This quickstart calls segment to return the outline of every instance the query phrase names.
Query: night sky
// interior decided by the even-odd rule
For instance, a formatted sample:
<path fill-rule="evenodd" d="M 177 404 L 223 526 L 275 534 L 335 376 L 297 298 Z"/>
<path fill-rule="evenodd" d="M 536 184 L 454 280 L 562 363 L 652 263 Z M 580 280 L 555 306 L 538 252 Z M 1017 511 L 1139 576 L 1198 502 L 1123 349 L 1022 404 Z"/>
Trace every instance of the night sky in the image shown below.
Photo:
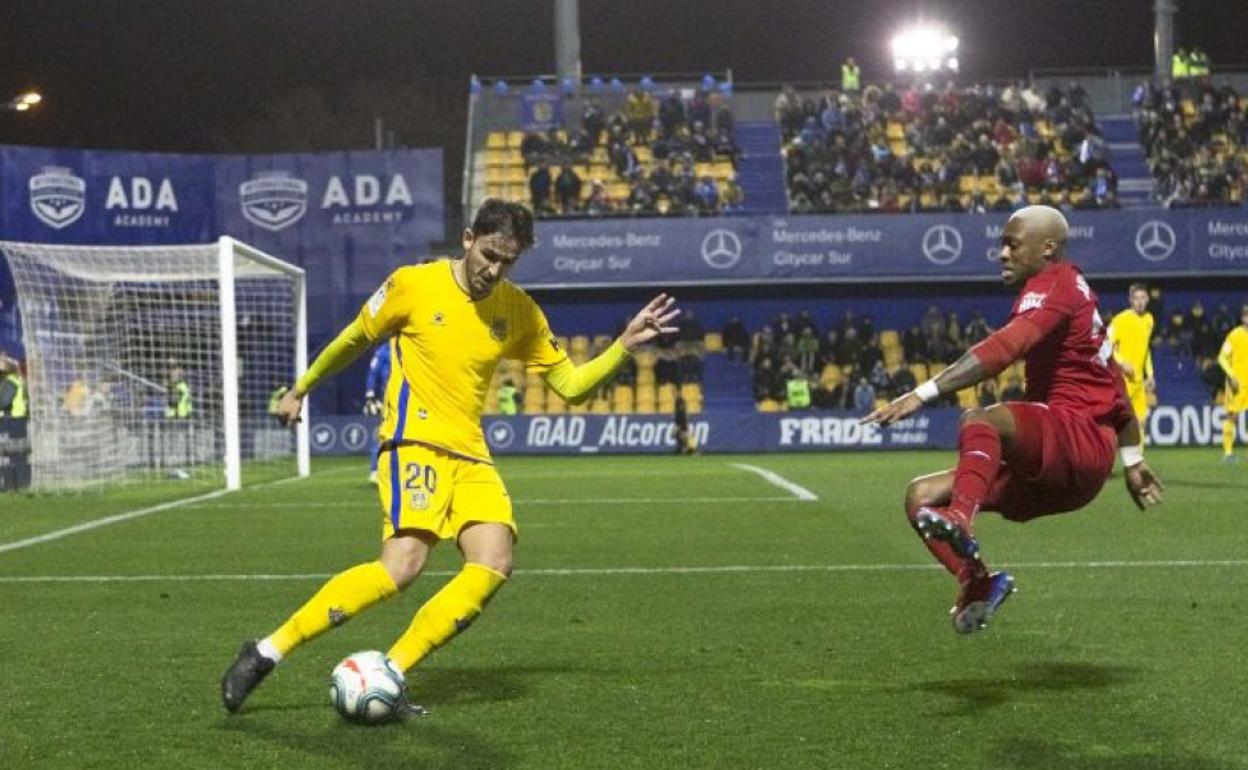
<path fill-rule="evenodd" d="M 291 151 L 371 146 L 374 114 L 384 116 L 402 146 L 461 146 L 468 75 L 550 72 L 554 66 L 551 0 L 470 0 L 439 2 L 408 0 L 74 0 L 5 0 L 0 6 L 0 94 L 4 98 L 35 86 L 48 98 L 37 114 L 0 113 L 0 143 L 171 151 Z M 581 0 L 582 57 L 585 73 L 733 70 L 738 82 L 833 79 L 844 55 L 856 55 L 868 79 L 889 72 L 887 43 L 896 26 L 920 17 L 944 20 L 960 35 L 964 76 L 1000 78 L 1024 75 L 1030 67 L 1150 64 L 1153 0 L 901 2 L 821 2 L 790 0 Z M 1203 45 L 1216 65 L 1247 59 L 1248 15 L 1231 3 L 1179 1 L 1179 41 Z M 330 116 L 323 124 L 313 120 L 281 120 L 319 110 Z"/>

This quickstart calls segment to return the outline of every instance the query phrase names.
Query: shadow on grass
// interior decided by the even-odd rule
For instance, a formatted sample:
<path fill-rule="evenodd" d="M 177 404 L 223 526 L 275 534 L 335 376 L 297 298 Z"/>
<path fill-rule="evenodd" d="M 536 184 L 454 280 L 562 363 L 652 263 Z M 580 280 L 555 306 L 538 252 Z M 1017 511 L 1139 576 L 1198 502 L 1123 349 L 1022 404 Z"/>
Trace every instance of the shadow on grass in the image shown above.
<path fill-rule="evenodd" d="M 1013 739 L 998 743 L 994 748 L 994 760 L 992 766 L 1006 770 L 1050 770 L 1055 767 L 1064 770 L 1233 770 L 1238 766 L 1222 760 L 1175 752 L 1168 752 L 1164 749 L 1154 750 L 1131 749 L 1119 752 L 1110 747 L 1098 748 L 1032 739 Z"/>
<path fill-rule="evenodd" d="M 321 692 L 312 693 L 298 701 L 279 704 L 250 704 L 237 716 L 226 718 L 220 727 L 225 733 L 274 744 L 287 751 L 310 756 L 309 766 L 333 766 L 369 768 L 414 766 L 424 768 L 495 768 L 513 765 L 516 757 L 502 747 L 491 744 L 486 736 L 455 731 L 440 726 L 439 715 L 452 709 L 525 698 L 530 680 L 570 673 L 575 669 L 561 666 L 428 668 L 408 678 L 413 700 L 428 707 L 431 713 L 424 717 L 370 728 L 351 725 L 340 721 Z"/>
<path fill-rule="evenodd" d="M 487 735 L 447 729 L 437 724 L 436 714 L 374 728 L 346 724 L 330 713 L 318 719 L 300 720 L 293 730 L 291 723 L 260 720 L 233 719 L 223 726 L 227 733 L 246 736 L 250 755 L 237 756 L 238 766 L 252 766 L 257 759 L 274 762 L 272 766 L 292 766 L 291 757 L 274 757 L 274 750 L 306 757 L 306 767 L 359 768 L 363 770 L 410 767 L 453 770 L 508 767 L 515 763 L 515 755 L 490 741 Z M 263 742 L 267 747 L 255 747 L 255 741 Z M 247 750 L 246 744 L 237 748 Z"/>
<path fill-rule="evenodd" d="M 945 713 L 964 715 L 974 715 L 1007 703 L 1017 698 L 1046 693 L 1068 693 L 1075 695 L 1081 691 L 1107 689 L 1131 680 L 1141 672 L 1137 668 L 1083 663 L 1054 663 L 1030 663 L 1016 666 L 1013 673 L 990 677 L 970 677 L 936 680 L 917 684 L 910 689 L 945 695 L 962 701 L 960 707 Z"/>

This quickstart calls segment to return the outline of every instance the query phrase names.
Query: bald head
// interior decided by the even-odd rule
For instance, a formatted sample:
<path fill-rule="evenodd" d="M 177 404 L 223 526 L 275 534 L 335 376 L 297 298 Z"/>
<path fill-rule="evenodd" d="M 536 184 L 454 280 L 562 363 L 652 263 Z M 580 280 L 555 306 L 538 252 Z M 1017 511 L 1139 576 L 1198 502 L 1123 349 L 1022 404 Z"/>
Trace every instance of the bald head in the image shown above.
<path fill-rule="evenodd" d="M 1009 285 L 1020 285 L 1052 262 L 1061 260 L 1064 256 L 1069 227 L 1065 218 L 1059 210 L 1048 206 L 1036 205 L 1025 207 L 1014 213 L 1007 222 L 1002 235 L 1002 248 L 1000 256 L 1003 280 Z"/>
<path fill-rule="evenodd" d="M 1023 238 L 1035 238 L 1040 241 L 1051 240 L 1056 241 L 1059 254 L 1064 253 L 1065 244 L 1069 234 L 1069 226 L 1065 217 L 1058 209 L 1043 205 L 1030 205 L 1019 210 L 1010 217 L 1010 221 L 1018 220 L 1022 227 L 1020 234 Z"/>

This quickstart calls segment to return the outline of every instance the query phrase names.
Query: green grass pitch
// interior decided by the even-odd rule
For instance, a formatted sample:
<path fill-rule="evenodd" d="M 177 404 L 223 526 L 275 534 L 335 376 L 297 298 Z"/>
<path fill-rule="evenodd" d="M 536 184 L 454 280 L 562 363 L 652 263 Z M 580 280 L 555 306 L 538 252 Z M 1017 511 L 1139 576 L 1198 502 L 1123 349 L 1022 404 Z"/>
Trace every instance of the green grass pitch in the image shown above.
<path fill-rule="evenodd" d="M 168 499 L 169 488 L 58 496 L 0 496 L 0 768 L 685 768 L 994 768 L 1028 770 L 1217 770 L 1248 767 L 1248 618 L 1248 466 L 1222 466 L 1215 448 L 1149 452 L 1168 489 L 1161 509 L 1136 513 L 1116 476 L 1093 505 L 1081 512 L 1016 526 L 986 513 L 976 526 L 990 563 L 1012 569 L 1020 588 L 986 634 L 955 636 L 946 615 L 955 591 L 906 524 L 899 502 L 907 478 L 949 465 L 953 452 L 637 458 L 502 459 L 521 530 L 515 575 L 474 627 L 420 666 L 409 683 L 430 716 L 400 725 L 361 729 L 341 722 L 328 702 L 327 679 L 334 662 L 353 650 L 386 648 L 458 561 L 452 546 L 443 546 L 416 586 L 293 654 L 234 717 L 220 707 L 217 681 L 244 638 L 269 632 L 331 573 L 376 556 L 380 512 L 362 459 L 317 461 L 313 479 L 252 489 L 8 551 L 2 545 Z M 819 496 L 805 502 L 734 463 L 763 467 Z"/>

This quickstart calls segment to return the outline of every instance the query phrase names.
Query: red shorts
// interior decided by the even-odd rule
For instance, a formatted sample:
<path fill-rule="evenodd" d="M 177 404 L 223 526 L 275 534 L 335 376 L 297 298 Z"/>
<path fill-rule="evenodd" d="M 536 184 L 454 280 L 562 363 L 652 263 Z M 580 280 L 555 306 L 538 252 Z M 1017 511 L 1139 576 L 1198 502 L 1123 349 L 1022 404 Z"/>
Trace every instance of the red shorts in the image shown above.
<path fill-rule="evenodd" d="M 1097 495 L 1113 469 L 1117 442 L 1114 430 L 1074 411 L 1032 402 L 1006 402 L 1015 420 L 1016 434 L 1014 445 L 1004 455 L 999 474 L 982 506 L 984 510 L 996 511 L 1012 521 L 1025 521 L 1042 516 L 1076 510 L 1090 503 Z"/>

